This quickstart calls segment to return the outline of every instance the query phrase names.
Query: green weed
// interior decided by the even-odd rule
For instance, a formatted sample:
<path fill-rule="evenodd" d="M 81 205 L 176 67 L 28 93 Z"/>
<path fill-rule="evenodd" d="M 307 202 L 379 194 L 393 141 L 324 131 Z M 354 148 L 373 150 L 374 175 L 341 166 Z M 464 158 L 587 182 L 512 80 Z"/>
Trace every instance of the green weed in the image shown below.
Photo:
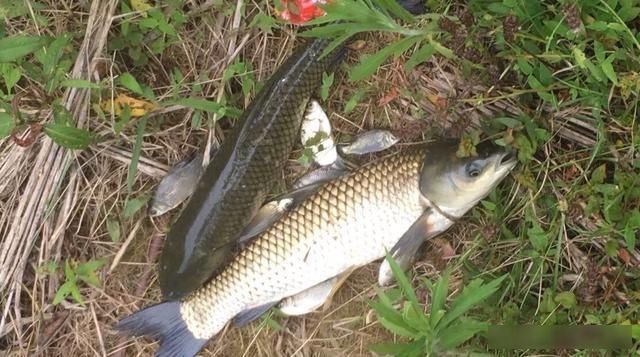
<path fill-rule="evenodd" d="M 388 254 L 386 260 L 390 263 L 393 274 L 400 288 L 400 294 L 394 298 L 388 293 L 378 289 L 378 301 L 369 303 L 377 313 L 379 322 L 387 329 L 397 335 L 407 338 L 410 342 L 380 344 L 370 346 L 371 350 L 378 353 L 400 356 L 436 356 L 443 352 L 453 350 L 477 334 L 488 329 L 489 323 L 468 317 L 469 312 L 497 291 L 506 275 L 486 283 L 479 279 L 475 279 L 467 284 L 459 295 L 447 306 L 446 301 L 449 285 L 449 272 L 444 272 L 435 283 L 422 278 L 422 284 L 431 291 L 429 312 L 425 313 L 413 287 L 405 274 Z"/>
<path fill-rule="evenodd" d="M 98 259 L 79 264 L 79 263 L 67 260 L 65 261 L 64 270 L 65 281 L 58 289 L 52 303 L 57 305 L 69 296 L 70 296 L 78 303 L 84 306 L 84 300 L 79 289 L 79 284 L 81 281 L 90 286 L 95 287 L 101 287 L 101 282 L 95 272 L 105 264 L 105 261 Z M 60 268 L 55 264 L 49 263 L 40 271 L 53 274 Z"/>

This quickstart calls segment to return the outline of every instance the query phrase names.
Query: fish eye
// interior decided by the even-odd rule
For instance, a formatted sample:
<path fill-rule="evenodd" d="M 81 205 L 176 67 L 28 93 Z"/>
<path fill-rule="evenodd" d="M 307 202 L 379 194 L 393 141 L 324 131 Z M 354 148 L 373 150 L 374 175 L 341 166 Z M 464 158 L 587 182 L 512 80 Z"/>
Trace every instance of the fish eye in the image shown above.
<path fill-rule="evenodd" d="M 468 176 L 474 178 L 479 176 L 481 171 L 481 169 L 477 163 L 472 162 L 466 165 L 466 171 Z"/>

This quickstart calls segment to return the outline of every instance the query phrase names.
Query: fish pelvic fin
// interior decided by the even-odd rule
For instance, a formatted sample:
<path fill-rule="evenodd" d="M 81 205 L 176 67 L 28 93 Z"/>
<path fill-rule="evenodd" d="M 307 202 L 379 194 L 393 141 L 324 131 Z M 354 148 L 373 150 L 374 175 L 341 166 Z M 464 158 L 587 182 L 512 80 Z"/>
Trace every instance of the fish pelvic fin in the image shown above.
<path fill-rule="evenodd" d="M 160 347 L 156 354 L 159 357 L 193 357 L 202 349 L 208 340 L 196 338 L 189 330 L 180 313 L 180 301 L 171 301 L 154 305 L 146 308 L 126 317 L 117 323 L 114 328 L 122 333 L 133 336 L 141 336 L 145 335 L 160 341 Z"/>

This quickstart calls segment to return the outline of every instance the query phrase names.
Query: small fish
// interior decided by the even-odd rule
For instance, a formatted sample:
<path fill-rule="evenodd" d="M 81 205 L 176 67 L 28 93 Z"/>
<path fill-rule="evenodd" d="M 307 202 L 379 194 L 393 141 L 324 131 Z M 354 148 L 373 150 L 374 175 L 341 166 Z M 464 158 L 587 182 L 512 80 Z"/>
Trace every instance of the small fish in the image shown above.
<path fill-rule="evenodd" d="M 313 170 L 302 176 L 292 185 L 292 189 L 297 189 L 320 182 L 327 181 L 331 180 L 344 175 L 350 172 L 345 168 L 339 165 L 336 165 L 334 161 L 334 163 L 328 166 L 321 167 L 317 169 Z"/>
<path fill-rule="evenodd" d="M 398 139 L 391 132 L 384 130 L 370 130 L 358 135 L 353 142 L 345 146 L 341 146 L 340 149 L 341 153 L 345 155 L 364 155 L 362 154 L 377 152 L 385 150 L 397 143 Z"/>
<path fill-rule="evenodd" d="M 231 322 L 236 326 L 244 326 L 289 297 L 301 296 L 300 303 L 291 308 L 291 313 L 305 313 L 330 296 L 338 281 L 352 270 L 380 259 L 388 252 L 406 269 L 423 241 L 445 231 L 496 187 L 516 164 L 514 152 L 488 142 L 478 145 L 475 156 L 460 158 L 456 154 L 460 142 L 445 140 L 415 147 L 370 163 L 336 179 L 321 184 L 309 195 L 247 244 L 220 273 L 193 293 L 179 301 L 170 301 L 148 307 L 125 318 L 116 325 L 117 330 L 135 336 L 146 335 L 161 340 L 157 356 L 194 356 L 217 334 Z M 317 289 L 311 293 L 299 296 L 310 289 Z"/>
<path fill-rule="evenodd" d="M 303 120 L 301 130 L 301 142 L 306 148 L 311 150 L 313 156 L 313 160 L 320 166 L 325 166 L 330 165 L 335 162 L 338 156 L 331 132 L 331 127 L 330 122 L 325 112 L 317 101 L 312 100 L 309 105 L 304 119 Z"/>
<path fill-rule="evenodd" d="M 203 164 L 203 154 L 197 153 L 194 157 L 179 162 L 171 169 L 161 181 L 155 191 L 150 203 L 148 210 L 149 216 L 154 217 L 162 215 L 176 207 L 181 203 L 191 196 L 196 187 L 198 182 L 204 171 Z"/>

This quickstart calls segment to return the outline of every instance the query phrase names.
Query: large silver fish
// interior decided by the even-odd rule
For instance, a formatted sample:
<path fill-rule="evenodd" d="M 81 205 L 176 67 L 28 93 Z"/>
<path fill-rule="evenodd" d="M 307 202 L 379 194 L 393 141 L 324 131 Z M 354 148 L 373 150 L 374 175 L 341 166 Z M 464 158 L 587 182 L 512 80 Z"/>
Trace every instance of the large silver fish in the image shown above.
<path fill-rule="evenodd" d="M 257 318 L 274 305 L 315 288 L 313 296 L 328 297 L 344 275 L 357 268 L 382 258 L 388 250 L 399 264 L 406 270 L 422 241 L 444 231 L 488 194 L 511 170 L 516 162 L 513 152 L 486 142 L 477 147 L 477 156 L 461 158 L 456 156 L 458 141 L 442 141 L 407 150 L 362 167 L 345 176 L 323 183 L 263 232 L 257 235 L 231 262 L 220 274 L 184 299 L 157 304 L 124 318 L 115 328 L 132 335 L 147 335 L 160 340 L 159 356 L 193 356 L 231 321 L 241 326 Z M 319 305 L 307 302 L 303 307 L 288 307 L 292 314 L 305 313 Z M 384 284 L 389 279 L 382 273 L 379 281 Z"/>

